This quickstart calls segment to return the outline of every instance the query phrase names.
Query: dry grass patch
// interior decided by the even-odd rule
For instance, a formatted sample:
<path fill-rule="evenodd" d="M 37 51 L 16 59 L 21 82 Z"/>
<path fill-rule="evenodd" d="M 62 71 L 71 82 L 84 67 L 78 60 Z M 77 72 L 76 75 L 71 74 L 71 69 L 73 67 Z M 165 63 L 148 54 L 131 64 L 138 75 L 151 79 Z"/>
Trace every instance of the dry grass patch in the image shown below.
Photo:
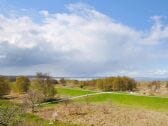
<path fill-rule="evenodd" d="M 46 110 L 42 110 L 37 114 L 40 116 L 47 119 L 52 120 L 56 120 L 66 122 L 71 122 L 75 124 L 90 126 L 168 126 L 168 113 L 166 112 L 159 112 L 144 110 L 140 109 L 126 108 L 121 107 L 112 105 L 87 105 L 76 103 L 72 103 L 67 105 L 61 104 L 53 108 Z"/>

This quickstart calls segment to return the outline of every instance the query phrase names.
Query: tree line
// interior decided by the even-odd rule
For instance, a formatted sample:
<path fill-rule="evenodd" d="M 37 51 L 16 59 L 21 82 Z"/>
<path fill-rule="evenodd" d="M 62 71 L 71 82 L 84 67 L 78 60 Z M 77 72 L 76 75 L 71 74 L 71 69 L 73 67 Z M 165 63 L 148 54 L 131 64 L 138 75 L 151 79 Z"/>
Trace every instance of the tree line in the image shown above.
<path fill-rule="evenodd" d="M 68 80 L 67 83 L 71 81 L 71 83 L 75 83 L 73 84 L 80 86 L 80 88 L 83 88 L 89 86 L 100 89 L 100 90 L 107 91 L 131 91 L 135 90 L 137 86 L 137 82 L 133 79 L 125 76 L 122 77 L 120 76 L 116 77 L 110 77 L 98 79 L 88 80 L 84 81 L 72 80 Z"/>
<path fill-rule="evenodd" d="M 55 81 L 47 74 L 43 73 L 37 73 L 35 78 L 32 80 L 25 76 L 18 76 L 15 81 L 11 81 L 7 78 L 2 76 L 0 76 L 0 98 L 4 97 L 4 96 L 9 94 L 11 93 L 20 94 L 24 94 L 24 101 L 23 101 L 26 105 L 27 106 L 31 108 L 32 112 L 34 112 L 36 107 L 37 106 L 41 104 L 39 103 L 45 102 L 51 99 L 53 99 L 56 93 L 55 84 L 54 86 Z"/>

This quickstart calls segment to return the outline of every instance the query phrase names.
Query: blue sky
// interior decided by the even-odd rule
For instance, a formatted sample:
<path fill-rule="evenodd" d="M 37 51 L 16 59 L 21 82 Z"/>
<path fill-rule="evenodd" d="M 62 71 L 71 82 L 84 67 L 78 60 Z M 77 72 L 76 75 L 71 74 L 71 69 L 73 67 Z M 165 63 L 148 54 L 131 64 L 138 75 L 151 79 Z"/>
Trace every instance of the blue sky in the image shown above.
<path fill-rule="evenodd" d="M 42 10 L 46 10 L 50 12 L 50 13 L 63 12 L 67 11 L 68 10 L 64 7 L 67 5 L 73 3 L 82 3 L 87 4 L 95 8 L 96 10 L 101 12 L 107 15 L 112 17 L 116 20 L 120 22 L 138 29 L 145 29 L 150 27 L 152 22 L 148 19 L 152 16 L 158 15 L 163 16 L 167 16 L 168 9 L 167 7 L 168 1 L 166 0 L 42 0 L 44 1 L 38 0 L 2 0 L 2 2 L 1 2 L 3 5 L 12 6 L 19 9 L 32 9 L 38 11 Z"/>
<path fill-rule="evenodd" d="M 0 64 L 1 74 L 33 74 L 36 72 L 47 72 L 55 76 L 99 76 L 122 75 L 126 75 L 134 77 L 167 77 L 168 71 L 168 53 L 167 49 L 168 45 L 168 15 L 167 0 L 108 0 L 28 0 L 0 0 Z"/>

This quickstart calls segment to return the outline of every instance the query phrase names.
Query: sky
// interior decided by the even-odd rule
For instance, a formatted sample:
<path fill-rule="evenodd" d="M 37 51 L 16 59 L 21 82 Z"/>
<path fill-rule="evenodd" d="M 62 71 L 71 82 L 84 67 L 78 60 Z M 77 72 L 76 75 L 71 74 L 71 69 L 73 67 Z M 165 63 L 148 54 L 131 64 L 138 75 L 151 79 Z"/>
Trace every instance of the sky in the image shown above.
<path fill-rule="evenodd" d="M 9 75 L 31 75 L 37 72 L 45 72 L 55 76 L 87 77 L 102 76 L 122 76 L 124 75 L 132 77 L 168 77 L 168 15 L 167 0 L 86 0 L 16 0 L 1 0 L 0 3 L 0 74 Z"/>

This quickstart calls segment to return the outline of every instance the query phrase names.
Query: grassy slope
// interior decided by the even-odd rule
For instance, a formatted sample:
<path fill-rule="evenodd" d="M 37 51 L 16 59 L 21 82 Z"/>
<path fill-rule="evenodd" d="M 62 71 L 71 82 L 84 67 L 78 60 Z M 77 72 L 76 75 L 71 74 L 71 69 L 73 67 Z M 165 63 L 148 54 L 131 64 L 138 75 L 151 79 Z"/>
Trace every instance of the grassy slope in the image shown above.
<path fill-rule="evenodd" d="M 103 94 L 95 95 L 87 97 L 87 101 L 94 103 L 110 102 L 115 104 L 126 105 L 133 107 L 140 107 L 155 110 L 168 111 L 168 98 L 153 97 L 141 96 L 132 95 L 122 94 L 115 94 L 111 93 L 113 94 Z M 63 95 L 73 96 L 77 96 L 81 95 L 95 93 L 91 91 L 86 91 L 78 89 L 73 89 L 61 88 L 57 88 L 58 94 Z M 86 101 L 86 97 L 84 97 L 77 100 L 78 101 Z"/>
<path fill-rule="evenodd" d="M 115 104 L 126 105 L 133 107 L 139 107 L 155 110 L 159 110 L 168 111 L 168 98 L 151 97 L 141 96 L 128 95 L 122 94 L 103 94 L 99 95 L 89 96 L 88 101 L 96 103 L 106 102 L 110 102 Z M 83 98 L 78 101 L 82 101 L 87 98 Z"/>
<path fill-rule="evenodd" d="M 82 95 L 95 93 L 96 92 L 92 91 L 77 89 L 67 88 L 57 87 L 56 89 L 58 94 L 72 97 L 73 96 L 78 96 Z"/>

